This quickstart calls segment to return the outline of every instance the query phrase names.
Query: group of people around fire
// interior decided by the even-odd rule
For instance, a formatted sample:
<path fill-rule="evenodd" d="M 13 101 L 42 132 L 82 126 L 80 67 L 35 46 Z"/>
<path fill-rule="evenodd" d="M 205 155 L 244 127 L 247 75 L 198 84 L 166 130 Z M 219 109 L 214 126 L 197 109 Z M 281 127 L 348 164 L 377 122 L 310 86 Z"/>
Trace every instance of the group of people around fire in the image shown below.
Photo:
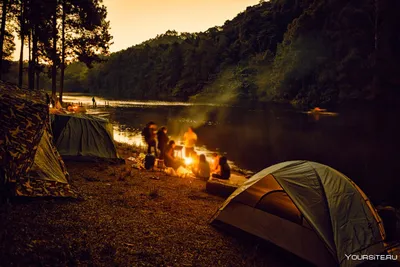
<path fill-rule="evenodd" d="M 190 126 L 183 136 L 184 144 L 185 157 L 193 160 L 191 167 L 193 174 L 197 177 L 205 180 L 210 178 L 210 176 L 221 179 L 229 179 L 231 174 L 230 166 L 229 166 L 227 158 L 224 156 L 220 156 L 216 153 L 213 154 L 213 162 L 210 164 L 203 153 L 199 155 L 195 152 L 195 147 L 197 140 L 197 135 Z M 164 161 L 165 167 L 170 167 L 176 170 L 180 167 L 185 165 L 184 160 L 175 156 L 175 152 L 178 148 L 176 143 L 174 140 L 170 140 L 167 134 L 167 127 L 164 126 L 158 129 L 156 124 L 150 121 L 142 131 L 142 136 L 147 146 L 147 154 L 152 154 L 153 149 L 155 156 Z M 184 147 L 179 146 L 179 150 Z"/>

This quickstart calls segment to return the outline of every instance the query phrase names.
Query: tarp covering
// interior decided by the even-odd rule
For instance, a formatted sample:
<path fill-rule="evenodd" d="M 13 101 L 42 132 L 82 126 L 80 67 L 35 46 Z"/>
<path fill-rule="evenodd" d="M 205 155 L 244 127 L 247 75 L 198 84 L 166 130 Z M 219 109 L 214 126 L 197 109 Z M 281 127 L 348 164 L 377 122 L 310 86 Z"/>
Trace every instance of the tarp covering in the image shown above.
<path fill-rule="evenodd" d="M 56 146 L 59 152 L 64 159 L 88 160 L 95 159 L 103 159 L 120 161 L 113 139 L 112 126 L 107 120 L 84 114 L 52 115 L 52 129 Z"/>
<path fill-rule="evenodd" d="M 32 165 L 38 144 L 43 134 L 45 121 L 48 119 L 48 107 L 46 104 L 46 98 L 44 93 L 40 91 L 30 91 L 21 89 L 13 85 L 6 83 L 0 81 L 0 150 L 0 166 L 3 170 L 5 181 L 2 183 L 15 182 L 27 174 Z"/>
<path fill-rule="evenodd" d="M 218 215 L 231 203 L 235 203 L 235 199 L 247 190 L 258 183 L 267 176 L 272 175 L 288 195 L 307 221 L 324 243 L 336 262 L 342 266 L 354 266 L 361 262 L 347 260 L 346 255 L 370 255 L 384 252 L 385 248 L 383 242 L 385 234 L 382 222 L 375 209 L 362 191 L 348 177 L 328 166 L 313 162 L 305 161 L 290 161 L 271 166 L 256 174 L 235 191 L 225 202 L 213 218 L 218 220 Z"/>
<path fill-rule="evenodd" d="M 24 90 L 12 85 L 0 82 L 0 107 L 1 111 L 0 120 L 1 127 L 0 144 L 0 154 L 2 174 L 4 180 L 4 184 L 10 189 L 12 194 L 20 196 L 68 196 L 75 197 L 76 193 L 72 191 L 68 182 L 69 176 L 64 164 L 61 158 L 52 142 L 50 131 L 49 116 L 49 109 L 46 103 L 46 98 L 44 92 L 40 91 L 30 91 Z"/>

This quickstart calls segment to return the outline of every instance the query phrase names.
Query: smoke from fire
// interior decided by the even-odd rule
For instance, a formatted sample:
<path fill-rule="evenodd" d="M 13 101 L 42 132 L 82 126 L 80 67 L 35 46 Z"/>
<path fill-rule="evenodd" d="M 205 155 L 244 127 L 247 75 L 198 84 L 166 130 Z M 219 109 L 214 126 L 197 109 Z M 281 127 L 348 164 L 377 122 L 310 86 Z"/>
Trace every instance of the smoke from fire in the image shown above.
<path fill-rule="evenodd" d="M 238 87 L 241 85 L 234 79 L 234 75 L 231 70 L 227 70 L 219 76 L 219 78 L 210 85 L 206 86 L 201 93 L 191 98 L 191 101 L 202 104 L 192 106 L 183 110 L 178 116 L 180 123 L 175 126 L 180 137 L 187 130 L 188 126 L 192 126 L 195 129 L 200 127 L 206 124 L 223 122 L 227 114 L 224 107 L 228 107 L 235 103 L 237 98 Z"/>

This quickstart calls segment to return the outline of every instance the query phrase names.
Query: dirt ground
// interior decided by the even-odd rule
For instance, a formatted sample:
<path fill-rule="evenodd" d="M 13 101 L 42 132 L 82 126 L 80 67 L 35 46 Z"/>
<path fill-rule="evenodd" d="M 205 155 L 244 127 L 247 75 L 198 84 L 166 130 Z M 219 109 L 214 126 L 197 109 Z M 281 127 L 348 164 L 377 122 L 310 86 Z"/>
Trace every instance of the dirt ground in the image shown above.
<path fill-rule="evenodd" d="M 297 258 L 273 246 L 252 238 L 230 232 L 225 232 L 210 225 L 209 220 L 225 199 L 210 195 L 205 190 L 205 182 L 195 179 L 170 177 L 158 172 L 131 170 L 125 165 L 118 166 L 108 164 L 67 162 L 67 166 L 72 179 L 72 184 L 80 194 L 79 200 L 61 199 L 14 199 L 8 204 L 0 205 L 0 266 L 301 266 L 305 264 Z M 119 153 L 125 158 L 131 155 L 133 151 L 119 145 Z"/>

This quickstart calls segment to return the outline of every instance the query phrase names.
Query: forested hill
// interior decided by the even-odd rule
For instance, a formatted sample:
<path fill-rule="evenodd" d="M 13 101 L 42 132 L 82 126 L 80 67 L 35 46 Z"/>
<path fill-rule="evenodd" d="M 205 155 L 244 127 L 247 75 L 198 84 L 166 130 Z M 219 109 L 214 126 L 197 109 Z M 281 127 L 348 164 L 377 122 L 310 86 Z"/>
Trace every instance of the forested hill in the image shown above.
<path fill-rule="evenodd" d="M 274 0 L 251 7 L 220 27 L 215 27 L 201 33 L 186 33 L 178 34 L 173 30 L 148 41 L 111 55 L 103 62 L 87 72 L 76 74 L 67 72 L 66 85 L 70 89 L 79 85 L 93 93 L 122 98 L 151 99 L 189 98 L 193 100 L 200 100 L 228 94 L 238 100 L 251 100 L 280 101 L 308 105 L 327 105 L 341 101 L 374 99 L 380 96 L 388 96 L 400 89 L 400 20 L 398 14 L 400 7 L 400 1 L 396 0 Z M 82 72 L 82 68 L 74 68 Z"/>

